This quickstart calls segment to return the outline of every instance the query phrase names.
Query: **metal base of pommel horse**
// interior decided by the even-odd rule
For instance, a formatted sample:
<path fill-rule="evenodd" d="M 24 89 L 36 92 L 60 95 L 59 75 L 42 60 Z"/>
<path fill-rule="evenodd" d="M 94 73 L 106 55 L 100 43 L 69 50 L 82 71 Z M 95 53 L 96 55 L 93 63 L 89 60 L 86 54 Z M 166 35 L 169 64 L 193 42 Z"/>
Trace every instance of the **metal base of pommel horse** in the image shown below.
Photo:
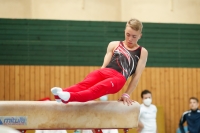
<path fill-rule="evenodd" d="M 52 101 L 0 101 L 0 121 L 2 125 L 5 125 L 15 129 L 26 130 L 63 130 L 90 129 L 94 131 L 92 132 L 98 133 L 102 133 L 102 129 L 124 129 L 124 133 L 128 133 L 128 129 L 136 128 L 138 125 L 138 120 L 140 109 L 140 103 L 134 102 L 129 106 L 123 104 L 123 102 L 113 101 L 91 101 L 82 103 L 78 102 L 72 102 L 67 104 L 59 103 Z"/>

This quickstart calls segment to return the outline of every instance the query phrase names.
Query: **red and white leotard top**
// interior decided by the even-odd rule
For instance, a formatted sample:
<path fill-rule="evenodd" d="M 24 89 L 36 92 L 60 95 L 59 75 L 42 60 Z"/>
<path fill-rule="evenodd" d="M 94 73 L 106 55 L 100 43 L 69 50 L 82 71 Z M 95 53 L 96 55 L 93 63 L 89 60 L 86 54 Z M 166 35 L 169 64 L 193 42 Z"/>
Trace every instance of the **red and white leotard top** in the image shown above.
<path fill-rule="evenodd" d="M 135 73 L 136 68 L 140 57 L 142 47 L 141 46 L 139 47 L 135 50 L 129 50 L 125 48 L 123 42 L 120 42 L 120 43 L 116 49 L 114 50 L 111 60 L 107 66 L 106 67 L 106 68 L 110 68 L 114 69 L 122 74 L 126 79 L 134 73 Z"/>

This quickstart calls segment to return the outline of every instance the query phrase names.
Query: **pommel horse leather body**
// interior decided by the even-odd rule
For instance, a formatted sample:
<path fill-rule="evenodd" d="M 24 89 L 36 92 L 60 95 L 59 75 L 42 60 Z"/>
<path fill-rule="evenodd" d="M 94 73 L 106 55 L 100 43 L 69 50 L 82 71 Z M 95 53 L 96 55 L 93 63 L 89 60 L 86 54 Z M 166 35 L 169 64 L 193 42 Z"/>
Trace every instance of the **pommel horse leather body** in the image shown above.
<path fill-rule="evenodd" d="M 127 129 L 134 128 L 138 126 L 138 120 L 140 108 L 140 104 L 136 102 L 133 102 L 133 105 L 128 106 L 123 104 L 122 102 L 114 101 L 106 101 L 102 102 L 98 101 L 91 101 L 83 103 L 77 102 L 73 102 L 66 104 L 59 103 L 52 101 L 0 101 L 0 119 L 4 125 L 5 123 L 10 127 L 17 129 L 121 129 L 119 128 Z M 5 118 L 13 118 L 20 117 L 26 118 L 26 124 L 19 125 L 19 123 L 13 124 L 13 120 L 5 120 Z"/>

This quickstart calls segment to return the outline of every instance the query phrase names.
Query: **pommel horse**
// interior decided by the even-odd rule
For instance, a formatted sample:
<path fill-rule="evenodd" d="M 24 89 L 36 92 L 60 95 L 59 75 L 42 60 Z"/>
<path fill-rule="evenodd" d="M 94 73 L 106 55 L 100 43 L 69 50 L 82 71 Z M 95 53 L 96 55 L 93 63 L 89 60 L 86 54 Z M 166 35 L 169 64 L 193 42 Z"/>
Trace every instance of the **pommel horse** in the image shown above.
<path fill-rule="evenodd" d="M 93 130 L 93 132 L 98 133 L 102 133 L 101 129 L 124 129 L 124 133 L 128 132 L 128 129 L 134 128 L 138 126 L 138 120 L 140 108 L 140 104 L 134 101 L 133 104 L 128 106 L 123 104 L 122 102 L 114 101 L 102 101 L 104 102 L 96 101 L 91 101 L 83 103 L 77 102 L 73 102 L 66 104 L 58 103 L 54 101 L 0 101 L 0 125 L 4 125 L 15 129 L 24 130 L 56 130 L 60 129 L 64 130 L 89 129 Z"/>

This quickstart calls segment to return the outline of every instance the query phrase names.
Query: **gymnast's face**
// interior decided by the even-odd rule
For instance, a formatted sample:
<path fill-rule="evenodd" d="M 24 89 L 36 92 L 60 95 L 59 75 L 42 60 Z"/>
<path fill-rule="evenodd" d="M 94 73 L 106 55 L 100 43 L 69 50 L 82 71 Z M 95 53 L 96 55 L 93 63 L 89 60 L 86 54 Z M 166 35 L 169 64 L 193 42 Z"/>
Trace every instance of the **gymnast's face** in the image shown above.
<path fill-rule="evenodd" d="M 130 48 L 134 47 L 134 45 L 136 45 L 138 41 L 141 37 L 142 35 L 140 31 L 136 31 L 131 28 L 132 27 L 127 26 L 125 30 L 125 44 Z"/>
<path fill-rule="evenodd" d="M 191 110 L 196 110 L 198 108 L 199 104 L 195 99 L 190 99 L 190 104 L 189 105 Z"/>

